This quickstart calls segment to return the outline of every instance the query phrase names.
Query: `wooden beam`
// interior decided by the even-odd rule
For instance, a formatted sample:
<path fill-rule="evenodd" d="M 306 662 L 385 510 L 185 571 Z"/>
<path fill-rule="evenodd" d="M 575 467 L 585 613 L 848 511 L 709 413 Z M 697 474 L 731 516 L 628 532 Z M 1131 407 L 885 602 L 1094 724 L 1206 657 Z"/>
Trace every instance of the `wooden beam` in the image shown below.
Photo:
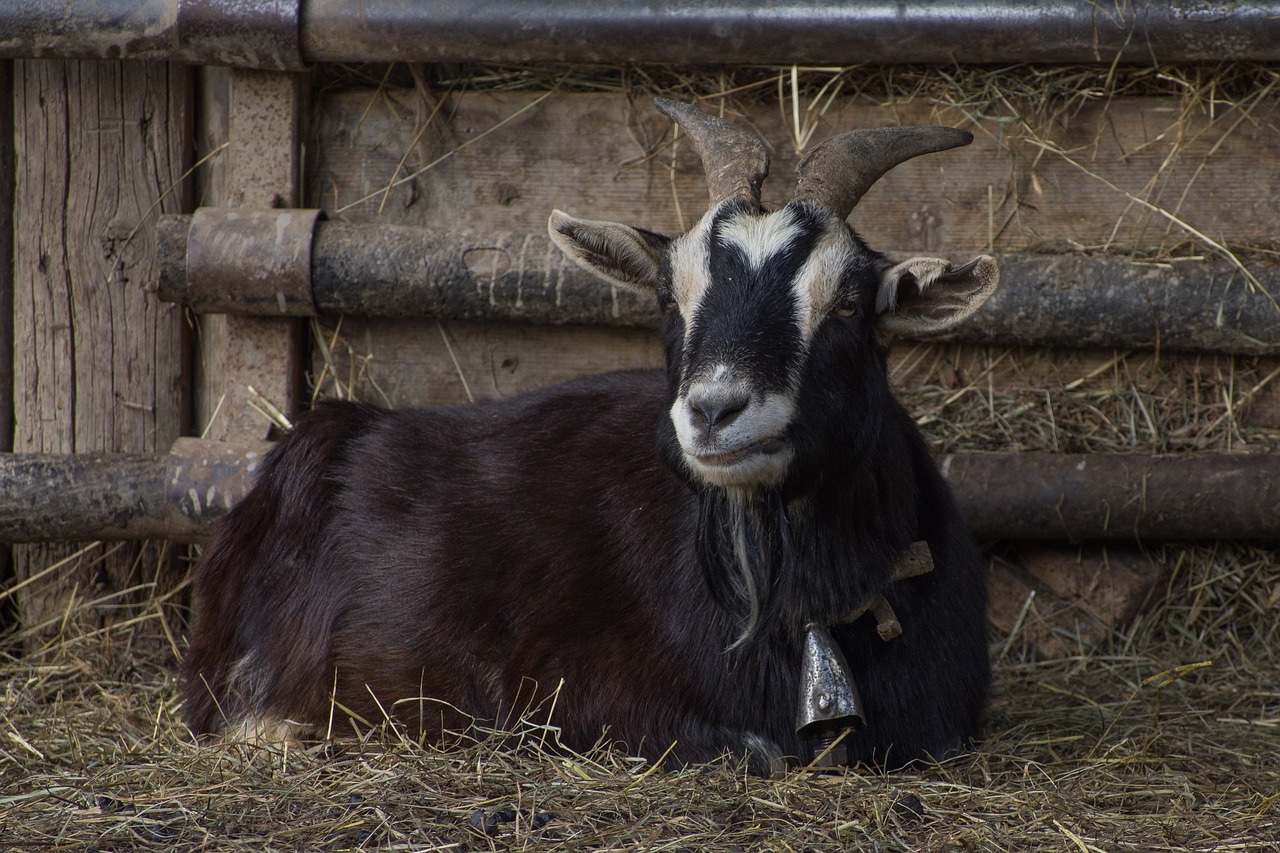
<path fill-rule="evenodd" d="M 160 539 L 189 543 L 203 541 L 212 531 L 214 524 L 251 489 L 261 460 L 270 447 L 269 443 L 235 444 L 182 437 L 165 453 L 0 454 L 0 477 L 7 487 L 0 499 L 0 542 L 46 542 L 93 539 L 123 540 Z"/>
<path fill-rule="evenodd" d="M 609 285 L 571 261 L 545 235 L 315 222 L 315 211 L 242 211 L 204 207 L 195 217 L 165 217 L 160 226 L 160 297 L 190 305 L 197 311 L 218 311 L 259 316 L 345 314 L 365 317 L 426 318 L 657 328 L 661 319 L 653 298 Z M 1001 286 L 979 311 L 955 329 L 933 339 L 970 343 L 1070 348 L 1085 347 L 1279 356 L 1280 348 L 1280 267 L 1273 263 L 1255 265 L 1253 284 L 1232 264 L 1201 259 L 1160 263 L 1068 255 L 1007 254 L 998 256 Z"/>
<path fill-rule="evenodd" d="M 1280 538 L 1280 456 L 1268 454 L 1206 454 L 1158 456 L 1139 454 L 1058 454 L 1028 453 L 958 453 L 945 455 L 939 463 L 971 528 L 978 537 L 1025 539 L 1185 539 Z"/>
<path fill-rule="evenodd" d="M 185 427 L 184 335 L 181 310 L 160 302 L 147 286 L 154 278 L 154 226 L 156 213 L 184 211 L 191 200 L 183 175 L 190 162 L 191 75 L 185 66 L 148 63 L 28 60 L 15 64 L 15 138 L 16 142 L 14 335 L 15 451 L 44 453 L 149 452 L 169 446 Z M 175 581 L 173 568 L 156 547 L 126 549 L 101 562 L 96 551 L 40 585 L 26 589 L 18 604 L 23 625 L 65 625 L 64 614 L 92 625 L 111 620 L 121 604 L 145 601 Z M 16 548 L 14 573 L 20 582 L 71 553 L 67 546 Z M 108 606 L 99 612 L 76 607 L 91 592 Z"/>
<path fill-rule="evenodd" d="M 14 223 L 13 214 L 14 192 L 14 107 L 13 62 L 0 61 L 0 452 L 10 452 L 13 441 L 13 373 Z M 0 551 L 0 578 L 4 575 L 6 554 Z"/>
<path fill-rule="evenodd" d="M 0 60 L 0 453 L 11 452 L 13 444 L 13 335 L 14 257 L 13 252 L 14 224 L 13 219 L 14 163 L 14 107 L 13 62 Z M 10 548 L 0 544 L 0 584 L 6 583 L 11 576 L 12 553 Z M 6 611 L 0 610 L 0 629 L 7 621 Z"/>
<path fill-rule="evenodd" d="M 1245 108 L 1222 104 L 1212 112 L 1183 108 L 1168 98 L 1118 98 L 1080 105 L 1069 122 L 1049 120 L 1045 105 L 1024 101 L 985 117 L 916 100 L 877 105 L 864 98 L 838 99 L 817 120 L 814 139 L 855 127 L 934 122 L 969 127 L 978 138 L 967 148 L 913 160 L 892 171 L 868 193 L 850 221 L 874 247 L 897 254 L 936 253 L 961 257 L 982 251 L 1044 253 L 1043 265 L 1072 264 L 1080 246 L 1108 250 L 1169 248 L 1188 237 L 1172 216 L 1227 245 L 1275 246 L 1274 222 L 1280 219 L 1280 173 L 1273 129 L 1280 120 L 1280 100 L 1271 96 Z M 688 226 L 706 207 L 706 190 L 700 167 L 686 144 L 671 150 L 670 124 L 644 99 L 612 94 L 551 94 L 476 92 L 449 97 L 437 112 L 428 91 L 334 91 L 319 96 L 307 204 L 328 209 L 334 222 L 463 228 L 476 235 L 544 233 L 549 211 L 557 206 L 582 216 L 626 221 L 671 233 Z M 465 402 L 463 389 L 430 324 L 413 328 L 397 321 L 345 319 L 339 349 L 349 344 L 356 368 L 343 375 L 365 374 L 386 385 L 391 403 Z M 1042 354 L 991 346 L 961 347 L 905 343 L 896 350 L 904 385 L 944 380 L 925 368 L 956 367 L 944 383 L 962 386 L 976 376 L 996 391 L 1034 387 L 1035 377 L 1073 381 L 1114 363 L 1117 353 L 1099 348 Z M 476 396 L 495 394 L 488 352 L 505 353 L 498 361 L 546 365 L 545 384 L 593 370 L 596 362 L 616 364 L 619 354 L 562 330 L 563 354 L 549 341 L 535 354 L 512 324 L 472 324 L 446 322 Z M 1266 381 L 1280 361 L 1182 358 L 1163 349 L 1142 357 L 1141 376 L 1125 376 L 1140 392 L 1171 388 L 1185 374 L 1251 372 L 1242 417 L 1249 425 L 1280 426 L 1280 382 Z M 756 127 L 775 147 L 765 203 L 786 202 L 796 157 L 787 123 L 775 104 L 759 103 L 729 117 Z M 1054 277 L 1038 276 L 1021 283 L 1038 292 L 1054 287 Z M 1229 286 L 1257 299 L 1241 274 Z M 636 364 L 650 364 L 652 350 L 634 349 Z M 1178 261 L 1169 267 L 1171 277 L 1196 261 Z M 1227 288 L 1230 272 L 1211 283 Z"/>
<path fill-rule="evenodd" d="M 1225 245 L 1276 245 L 1274 224 L 1280 217 L 1280 154 L 1274 143 L 1280 100 L 1274 97 L 1246 105 L 1219 104 L 1214 111 L 1185 108 L 1168 97 L 1083 101 L 1067 122 L 1037 115 L 1046 105 L 1027 102 L 1016 116 L 1001 106 L 989 117 L 919 99 L 877 104 L 862 98 L 839 98 L 813 119 L 812 141 L 855 128 L 934 123 L 963 127 L 976 133 L 971 146 L 906 162 L 878 181 L 855 210 L 850 221 L 874 248 L 887 252 L 944 253 L 1105 250 L 1154 250 L 1186 243 L 1190 234 L 1178 220 Z M 608 94 L 539 94 L 479 92 L 449 97 L 438 112 L 417 90 L 339 91 L 320 95 L 315 159 L 310 172 L 309 201 L 350 221 L 542 234 L 553 207 L 588 218 L 620 220 L 671 234 L 686 228 L 705 210 L 707 198 L 701 167 L 687 143 L 673 148 L 671 126 L 648 99 Z M 762 194 L 766 205 L 778 205 L 790 198 L 798 155 L 792 141 L 791 119 L 773 103 L 755 103 L 727 117 L 757 129 L 771 147 L 772 166 Z"/>
<path fill-rule="evenodd" d="M 257 410 L 262 399 L 290 417 L 300 408 L 305 348 L 305 324 L 299 320 L 210 315 L 202 317 L 197 384 L 197 419 L 205 436 L 222 440 L 267 437 L 272 423 Z M 226 128 L 225 171 L 218 181 L 221 197 L 206 200 L 221 206 L 259 208 L 298 206 L 302 152 L 300 129 L 306 98 L 307 75 L 265 71 L 235 70 L 209 78 L 224 85 L 209 88 L 214 96 L 206 101 L 207 120 L 215 127 Z"/>

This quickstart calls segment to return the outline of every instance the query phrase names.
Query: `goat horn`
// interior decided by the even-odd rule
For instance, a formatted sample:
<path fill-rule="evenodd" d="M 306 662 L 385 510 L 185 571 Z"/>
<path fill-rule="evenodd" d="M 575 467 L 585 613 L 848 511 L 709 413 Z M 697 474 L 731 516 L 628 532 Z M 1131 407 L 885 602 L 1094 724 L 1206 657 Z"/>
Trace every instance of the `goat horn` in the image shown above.
<path fill-rule="evenodd" d="M 760 206 L 761 185 L 768 173 L 769 159 L 763 143 L 753 134 L 740 127 L 703 112 L 692 105 L 663 98 L 655 98 L 656 108 L 673 121 L 687 134 L 703 163 L 710 191 L 711 207 L 731 198 L 742 198 L 757 210 Z"/>
<path fill-rule="evenodd" d="M 916 126 L 912 127 L 869 129 L 849 132 L 827 139 L 801 160 L 797 167 L 799 179 L 793 200 L 808 202 L 835 213 L 842 220 L 848 217 L 865 192 L 890 169 L 911 158 L 969 144 L 973 138 L 972 133 L 954 128 L 936 126 Z"/>

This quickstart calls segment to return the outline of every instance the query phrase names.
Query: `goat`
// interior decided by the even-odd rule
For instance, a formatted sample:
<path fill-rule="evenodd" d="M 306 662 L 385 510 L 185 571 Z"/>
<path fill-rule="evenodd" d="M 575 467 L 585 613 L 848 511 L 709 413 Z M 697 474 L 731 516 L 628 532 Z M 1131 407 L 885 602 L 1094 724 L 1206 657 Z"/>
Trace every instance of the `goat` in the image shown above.
<path fill-rule="evenodd" d="M 184 720 L 198 737 L 231 731 L 271 735 L 393 717 L 435 739 L 478 720 L 495 726 L 545 702 L 565 747 L 582 750 L 607 739 L 643 756 L 686 764 L 739 755 L 757 772 L 826 754 L 825 740 L 802 737 L 796 715 L 807 685 L 851 694 L 832 719 L 847 730 L 841 760 L 893 767 L 955 751 L 977 734 L 989 684 L 985 621 L 985 567 L 912 419 L 890 395 L 885 341 L 898 332 L 926 333 L 951 327 L 974 311 L 997 286 L 997 264 L 986 255 L 960 267 L 932 257 L 894 263 L 870 249 L 844 220 L 880 175 L 908 158 L 969 143 L 970 133 L 940 126 L 856 131 L 828 139 L 801 162 L 794 199 L 770 213 L 759 202 L 769 158 L 755 135 L 688 105 L 659 99 L 658 106 L 693 141 L 707 172 L 712 203 L 694 229 L 679 237 L 552 212 L 548 231 L 567 256 L 613 284 L 652 295 L 661 313 L 667 371 L 622 372 L 584 378 L 510 399 L 423 411 L 385 410 L 357 403 L 327 403 L 304 415 L 270 454 L 254 488 L 222 521 L 194 573 L 196 616 L 185 670 Z M 927 544 L 934 570 L 895 581 L 894 566 L 919 540 Z M 883 641 L 866 609 L 895 615 L 902 636 Z"/>

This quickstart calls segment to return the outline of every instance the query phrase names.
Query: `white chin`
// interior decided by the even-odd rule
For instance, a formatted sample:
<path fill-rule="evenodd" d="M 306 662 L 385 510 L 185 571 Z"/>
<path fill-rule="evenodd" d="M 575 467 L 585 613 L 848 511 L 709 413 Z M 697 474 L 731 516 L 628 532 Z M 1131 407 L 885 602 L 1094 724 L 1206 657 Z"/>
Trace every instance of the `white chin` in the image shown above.
<path fill-rule="evenodd" d="M 773 452 L 756 452 L 728 462 L 713 461 L 685 452 L 686 463 L 697 479 L 710 486 L 739 489 L 767 488 L 776 485 L 782 481 L 793 457 L 793 450 L 789 446 Z"/>

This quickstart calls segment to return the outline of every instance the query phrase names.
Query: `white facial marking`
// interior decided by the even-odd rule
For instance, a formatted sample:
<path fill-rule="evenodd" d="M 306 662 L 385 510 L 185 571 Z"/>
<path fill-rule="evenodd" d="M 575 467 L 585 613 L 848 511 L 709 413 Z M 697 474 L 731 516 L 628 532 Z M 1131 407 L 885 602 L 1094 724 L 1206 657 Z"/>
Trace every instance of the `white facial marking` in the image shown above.
<path fill-rule="evenodd" d="M 709 284 L 709 257 L 706 247 L 705 233 L 710 220 L 708 214 L 689 233 L 681 237 L 673 244 L 671 258 L 672 290 L 686 326 L 686 337 Z"/>
<path fill-rule="evenodd" d="M 713 208 L 685 235 L 678 239 L 672 247 L 672 289 L 686 325 L 686 340 L 691 332 L 701 304 L 711 280 L 710 259 L 707 247 L 710 230 L 715 220 L 718 208 Z M 783 208 L 771 214 L 761 216 L 745 213 L 736 216 L 722 225 L 718 238 L 738 247 L 747 259 L 750 266 L 758 270 L 770 255 L 787 246 L 802 233 L 791 209 Z"/>
<path fill-rule="evenodd" d="M 785 392 L 765 392 L 753 383 L 748 371 L 731 359 L 700 367 L 692 376 L 685 367 L 686 387 L 671 407 L 670 415 L 689 470 L 704 483 L 729 489 L 751 489 L 776 485 L 784 478 L 795 453 L 786 436 L 795 414 L 795 387 L 800 379 L 797 371 Z M 805 348 L 836 298 L 841 278 L 857 247 L 847 228 L 833 218 L 792 282 L 801 346 Z M 708 233 L 716 217 L 714 209 L 672 247 L 672 288 L 685 322 L 686 349 L 691 339 L 711 280 Z M 773 254 L 785 250 L 803 236 L 803 226 L 792 208 L 783 208 L 769 215 L 739 214 L 722 223 L 717 238 L 739 249 L 751 269 L 759 270 Z M 714 397 L 749 400 L 745 408 L 713 426 L 692 402 Z M 802 353 L 796 364 L 805 362 Z"/>
<path fill-rule="evenodd" d="M 811 340 L 818 326 L 830 310 L 835 301 L 842 275 L 854 258 L 854 244 L 846 228 L 831 228 L 817 244 L 793 282 L 798 309 L 798 319 L 802 332 L 802 338 L 806 344 Z"/>
<path fill-rule="evenodd" d="M 739 216 L 725 223 L 720 232 L 720 238 L 727 243 L 734 244 L 742 251 L 751 267 L 758 270 L 767 258 L 791 244 L 802 233 L 792 211 L 787 207 L 766 216 Z"/>

